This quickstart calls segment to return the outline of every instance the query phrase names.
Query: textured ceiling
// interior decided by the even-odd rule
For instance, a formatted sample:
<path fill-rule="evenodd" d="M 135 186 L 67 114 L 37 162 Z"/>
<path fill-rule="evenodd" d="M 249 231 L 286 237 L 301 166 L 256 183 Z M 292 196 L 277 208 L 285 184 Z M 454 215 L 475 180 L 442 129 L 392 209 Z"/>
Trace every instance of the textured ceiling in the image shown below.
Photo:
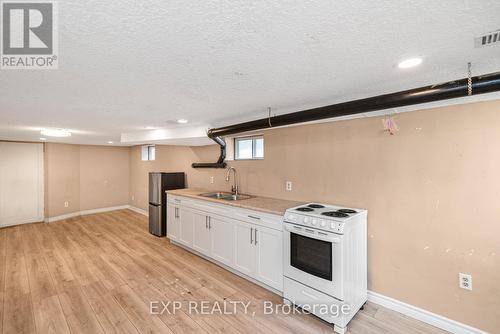
<path fill-rule="evenodd" d="M 0 71 L 0 139 L 33 140 L 39 137 L 38 129 L 42 127 L 70 128 L 76 132 L 65 142 L 104 144 L 110 140 L 119 142 L 120 134 L 143 130 L 147 126 L 172 126 L 169 121 L 181 118 L 189 119 L 191 125 L 204 124 L 218 126 L 237 120 L 246 120 L 265 116 L 270 105 L 276 114 L 437 83 L 465 77 L 466 63 L 472 60 L 475 74 L 500 71 L 500 45 L 475 49 L 473 39 L 477 35 L 500 28 L 500 0 L 402 1 L 398 0 L 360 1 L 334 1 L 328 0 L 302 1 L 150 1 L 122 0 L 94 1 L 66 0 L 59 2 L 59 69 L 50 71 Z M 425 62 L 415 69 L 401 70 L 395 65 L 401 60 L 413 56 L 422 56 Z"/>

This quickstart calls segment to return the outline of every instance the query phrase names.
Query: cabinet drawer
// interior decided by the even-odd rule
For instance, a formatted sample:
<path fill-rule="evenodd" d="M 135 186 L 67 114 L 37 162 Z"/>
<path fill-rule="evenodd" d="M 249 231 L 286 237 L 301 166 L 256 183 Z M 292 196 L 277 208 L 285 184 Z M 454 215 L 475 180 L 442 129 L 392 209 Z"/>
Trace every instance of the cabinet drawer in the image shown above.
<path fill-rule="evenodd" d="M 344 303 L 334 298 L 286 277 L 284 277 L 284 298 L 296 305 L 303 307 L 308 306 L 310 311 L 315 304 L 318 311 L 320 306 L 324 305 L 334 312 L 316 312 L 315 315 L 330 323 L 334 323 L 342 327 L 346 325 L 347 316 L 342 314 L 341 308 Z"/>
<path fill-rule="evenodd" d="M 268 214 L 256 211 L 237 208 L 234 213 L 234 218 L 243 221 L 250 223 L 277 230 L 282 231 L 282 226 L 283 217 L 276 215 Z"/>
<path fill-rule="evenodd" d="M 211 214 L 215 214 L 223 216 L 230 217 L 233 215 L 233 209 L 230 207 L 221 205 L 213 204 L 206 204 L 202 201 L 195 200 L 188 204 L 192 207 L 192 208 L 206 212 L 210 215 Z"/>
<path fill-rule="evenodd" d="M 184 197 L 177 196 L 173 195 L 167 194 L 167 203 L 174 204 L 179 204 L 183 203 L 184 205 L 184 202 L 188 202 L 188 200 Z"/>

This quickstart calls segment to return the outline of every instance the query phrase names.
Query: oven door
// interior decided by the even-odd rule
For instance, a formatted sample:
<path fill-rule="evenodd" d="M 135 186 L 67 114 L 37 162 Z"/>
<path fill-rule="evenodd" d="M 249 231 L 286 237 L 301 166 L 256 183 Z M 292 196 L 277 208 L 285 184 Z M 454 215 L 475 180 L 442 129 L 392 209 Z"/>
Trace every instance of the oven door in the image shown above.
<path fill-rule="evenodd" d="M 342 240 L 343 236 L 328 232 L 287 223 L 284 223 L 284 275 L 289 278 L 340 300 L 344 298 L 342 289 L 343 285 L 342 276 L 343 267 L 342 258 Z"/>

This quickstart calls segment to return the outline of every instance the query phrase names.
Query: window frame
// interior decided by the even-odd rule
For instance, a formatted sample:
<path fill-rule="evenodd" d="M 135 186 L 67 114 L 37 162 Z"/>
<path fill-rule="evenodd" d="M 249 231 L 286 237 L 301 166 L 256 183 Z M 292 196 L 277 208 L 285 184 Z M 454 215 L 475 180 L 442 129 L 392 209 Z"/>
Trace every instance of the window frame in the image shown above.
<path fill-rule="evenodd" d="M 141 145 L 141 160 L 144 161 L 155 161 L 156 159 L 156 149 L 155 144 L 148 144 L 144 145 Z M 144 150 L 148 151 L 147 152 L 147 159 L 143 159 L 144 157 Z"/>
<path fill-rule="evenodd" d="M 252 135 L 254 136 L 235 137 L 233 142 L 234 146 L 234 160 L 263 160 L 264 158 L 264 136 L 262 135 Z M 252 157 L 250 158 L 240 158 L 238 157 L 239 153 L 239 148 L 238 143 L 239 141 L 243 141 L 245 140 L 251 140 L 252 142 Z M 257 157 L 255 156 L 256 152 L 256 140 L 258 139 L 262 139 L 263 145 L 262 149 L 263 153 L 263 157 Z"/>

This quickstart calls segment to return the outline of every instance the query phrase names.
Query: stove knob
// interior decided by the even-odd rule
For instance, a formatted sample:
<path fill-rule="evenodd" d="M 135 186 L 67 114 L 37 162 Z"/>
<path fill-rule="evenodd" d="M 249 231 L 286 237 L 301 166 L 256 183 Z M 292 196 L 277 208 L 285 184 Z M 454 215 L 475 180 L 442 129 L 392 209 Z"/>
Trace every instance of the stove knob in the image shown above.
<path fill-rule="evenodd" d="M 335 229 L 336 227 L 335 223 L 332 222 L 330 225 L 331 230 L 332 229 Z"/>
<path fill-rule="evenodd" d="M 325 227 L 326 225 L 326 223 L 323 219 L 320 224 L 321 227 Z"/>
<path fill-rule="evenodd" d="M 303 222 L 307 224 L 309 222 L 309 218 L 308 217 L 304 217 L 303 220 Z"/>
<path fill-rule="evenodd" d="M 316 226 L 315 225 L 317 224 L 317 220 L 315 219 L 312 220 L 312 225 Z"/>

